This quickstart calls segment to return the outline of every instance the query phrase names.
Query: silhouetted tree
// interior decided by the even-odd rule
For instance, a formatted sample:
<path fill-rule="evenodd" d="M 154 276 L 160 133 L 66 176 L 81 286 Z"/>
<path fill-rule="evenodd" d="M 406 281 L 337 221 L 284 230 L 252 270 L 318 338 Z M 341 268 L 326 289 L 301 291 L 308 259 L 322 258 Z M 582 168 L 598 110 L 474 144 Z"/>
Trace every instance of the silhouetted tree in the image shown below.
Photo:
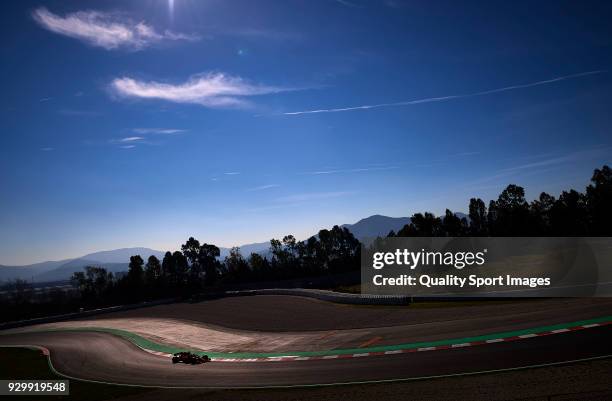
<path fill-rule="evenodd" d="M 144 271 L 144 261 L 140 255 L 135 255 L 130 257 L 130 261 L 127 274 L 121 284 L 121 286 L 125 288 L 124 294 L 130 302 L 135 302 L 141 300 L 144 295 L 145 282 Z"/>
<path fill-rule="evenodd" d="M 489 235 L 492 235 L 492 231 L 497 222 L 498 213 L 497 210 L 497 202 L 493 200 L 492 199 L 489 203 L 487 214 L 487 230 Z"/>
<path fill-rule="evenodd" d="M 224 262 L 226 273 L 231 281 L 237 282 L 241 282 L 246 281 L 250 279 L 251 273 L 248 262 L 242 256 L 238 247 L 232 247 L 229 254 L 225 259 Z"/>
<path fill-rule="evenodd" d="M 201 246 L 198 240 L 197 240 L 192 237 L 190 237 L 185 244 L 182 245 L 181 248 L 183 254 L 187 259 L 189 263 L 189 281 L 190 287 L 195 290 L 200 286 L 200 282 L 202 278 L 203 274 L 203 268 L 201 252 Z"/>
<path fill-rule="evenodd" d="M 588 206 L 588 211 L 590 215 L 591 231 L 592 235 L 602 236 L 609 235 L 612 228 L 612 169 L 606 165 L 599 169 L 595 169 L 591 181 L 592 183 L 586 188 L 586 195 Z"/>
<path fill-rule="evenodd" d="M 166 252 L 162 262 L 162 275 L 164 278 L 164 284 L 168 292 L 172 293 L 176 293 L 185 286 L 189 267 L 187 258 L 179 251 L 176 251 L 172 253 Z"/>
<path fill-rule="evenodd" d="M 294 266 L 293 265 L 293 256 L 292 252 L 288 249 L 286 241 L 282 241 L 277 239 L 270 239 L 270 252 L 272 255 L 272 259 L 271 264 L 273 269 L 281 276 L 286 277 L 291 275 L 291 270 Z M 292 239 L 288 237 L 290 236 L 285 236 L 283 240 L 287 240 L 290 244 Z"/>
<path fill-rule="evenodd" d="M 214 284 L 217 280 L 220 268 L 220 264 L 217 258 L 220 256 L 220 252 L 219 248 L 214 245 L 208 244 L 203 244 L 200 248 L 199 256 L 199 260 L 205 275 L 205 284 L 210 286 Z"/>
<path fill-rule="evenodd" d="M 146 282 L 149 283 L 153 283 L 161 277 L 161 265 L 159 259 L 154 255 L 150 255 L 147 261 L 145 272 Z"/>
<path fill-rule="evenodd" d="M 161 273 L 164 280 L 165 287 L 169 289 L 173 288 L 177 285 L 177 281 L 175 269 L 175 265 L 172 253 L 170 252 L 166 252 L 162 261 L 162 269 Z"/>
<path fill-rule="evenodd" d="M 318 235 L 320 244 L 320 250 L 321 254 L 319 259 L 324 261 L 324 266 L 331 272 L 338 272 L 342 271 L 355 270 L 359 268 L 360 243 L 346 227 L 340 227 L 336 225 L 330 230 L 320 230 Z"/>
<path fill-rule="evenodd" d="M 552 207 L 550 212 L 551 228 L 552 235 L 559 236 L 580 236 L 588 234 L 589 226 L 588 209 L 585 195 L 571 189 L 569 192 L 563 191 Z"/>
<path fill-rule="evenodd" d="M 127 279 L 131 286 L 138 287 L 142 286 L 144 279 L 144 268 L 143 270 L 144 261 L 140 255 L 130 256 L 130 261 L 128 269 Z"/>
<path fill-rule="evenodd" d="M 159 260 L 155 255 L 150 255 L 147 261 L 145 272 L 145 283 L 147 287 L 148 293 L 151 295 L 156 295 L 160 293 L 161 289 L 161 282 L 162 268 L 161 264 Z"/>
<path fill-rule="evenodd" d="M 523 187 L 512 184 L 506 187 L 499 196 L 494 205 L 495 217 L 493 224 L 489 226 L 489 230 L 492 235 L 501 236 L 506 236 L 521 235 L 526 233 L 528 227 L 530 227 L 529 212 L 529 206 L 525 199 L 525 193 Z M 491 207 L 488 209 L 491 211 Z"/>
<path fill-rule="evenodd" d="M 257 253 L 251 253 L 248 263 L 249 263 L 252 274 L 255 279 L 262 280 L 270 277 L 271 273 L 271 268 L 270 264 L 267 259 L 263 257 Z"/>
<path fill-rule="evenodd" d="M 172 255 L 173 265 L 173 269 L 175 276 L 175 280 L 176 284 L 179 289 L 185 288 L 187 283 L 189 268 L 189 264 L 187 258 L 179 251 L 175 251 Z"/>
<path fill-rule="evenodd" d="M 426 212 L 424 214 L 418 213 L 414 214 L 411 218 L 411 222 L 398 231 L 397 236 L 399 237 L 422 236 L 429 237 L 442 235 L 441 225 L 442 225 L 440 218 L 435 217 L 432 213 Z"/>
<path fill-rule="evenodd" d="M 107 300 L 110 293 L 112 292 L 114 279 L 113 274 L 101 267 L 93 266 L 86 266 L 83 272 L 74 272 L 71 278 L 71 282 L 80 292 L 83 304 L 90 306 L 95 306 L 103 304 Z"/>
<path fill-rule="evenodd" d="M 552 223 L 551 218 L 552 218 L 551 213 L 556 202 L 554 197 L 544 192 L 540 194 L 539 198 L 533 201 L 530 206 L 530 218 L 532 222 L 534 235 L 550 235 L 552 231 L 551 227 Z"/>
<path fill-rule="evenodd" d="M 322 252 L 321 244 L 316 237 L 312 236 L 302 243 L 302 254 L 300 258 L 302 263 L 302 268 L 305 275 L 313 275 L 317 274 L 321 272 L 325 263 Z"/>
<path fill-rule="evenodd" d="M 469 204 L 469 225 L 470 235 L 477 236 L 487 235 L 487 212 L 485 204 L 483 200 L 479 198 L 471 198 Z"/>
<path fill-rule="evenodd" d="M 460 218 L 448 209 L 446 209 L 444 218 L 442 220 L 441 231 L 443 235 L 451 237 L 455 237 L 464 235 L 467 231 L 467 220 Z"/>

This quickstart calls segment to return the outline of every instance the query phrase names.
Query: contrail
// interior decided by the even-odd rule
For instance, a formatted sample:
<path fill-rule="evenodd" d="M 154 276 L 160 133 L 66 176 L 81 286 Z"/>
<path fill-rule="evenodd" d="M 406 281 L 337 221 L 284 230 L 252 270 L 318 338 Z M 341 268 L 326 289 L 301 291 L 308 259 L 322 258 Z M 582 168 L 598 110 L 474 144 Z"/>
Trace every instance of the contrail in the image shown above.
<path fill-rule="evenodd" d="M 583 72 L 530 83 L 510 86 L 472 93 L 420 99 L 398 102 L 356 106 L 350 107 L 326 109 L 299 111 L 281 113 L 284 115 L 299 115 L 306 114 L 327 113 L 374 109 L 376 108 L 405 106 L 426 103 L 443 101 L 487 95 L 497 93 L 519 89 L 521 89 L 550 84 L 561 81 L 585 76 L 599 74 L 607 72 L 607 70 L 597 70 L 595 71 Z"/>

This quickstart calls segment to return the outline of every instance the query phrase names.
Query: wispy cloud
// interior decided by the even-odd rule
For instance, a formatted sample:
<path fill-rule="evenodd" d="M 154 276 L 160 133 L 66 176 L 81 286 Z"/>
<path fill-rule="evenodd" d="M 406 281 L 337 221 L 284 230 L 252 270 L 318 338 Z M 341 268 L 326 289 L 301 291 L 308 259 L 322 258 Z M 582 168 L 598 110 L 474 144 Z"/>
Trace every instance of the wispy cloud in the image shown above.
<path fill-rule="evenodd" d="M 356 106 L 337 108 L 320 109 L 290 112 L 281 113 L 284 115 L 301 115 L 306 114 L 329 113 L 375 109 L 380 108 L 406 106 L 428 103 L 446 101 L 473 97 L 489 95 L 513 90 L 529 88 L 537 86 L 551 84 L 570 79 L 571 79 L 604 73 L 608 70 L 597 70 L 562 76 L 546 80 L 538 81 L 525 84 L 514 85 L 483 91 L 464 94 L 425 98 L 407 101 Z"/>
<path fill-rule="evenodd" d="M 335 198 L 341 197 L 349 195 L 354 194 L 354 192 L 346 191 L 337 191 L 335 192 L 321 192 L 305 193 L 297 194 L 281 197 L 276 199 L 277 202 L 300 202 L 320 200 Z"/>
<path fill-rule="evenodd" d="M 500 170 L 500 173 L 512 173 L 524 170 L 534 169 L 579 161 L 586 160 L 605 154 L 610 151 L 610 147 L 604 147 L 602 148 L 582 150 L 570 153 L 562 156 L 549 158 L 534 162 L 522 164 Z"/>
<path fill-rule="evenodd" d="M 206 107 L 240 107 L 249 105 L 247 98 L 252 96 L 263 95 L 292 90 L 294 89 L 252 84 L 242 78 L 230 76 L 223 73 L 205 73 L 190 77 L 186 82 L 178 84 L 165 83 L 153 81 L 146 82 L 127 77 L 116 78 L 111 83 L 111 89 L 119 96 L 144 99 L 156 99 L 179 103 L 199 104 Z"/>
<path fill-rule="evenodd" d="M 52 97 L 43 97 L 45 98 L 41 98 L 40 97 L 39 102 L 45 102 L 49 101 L 53 99 Z"/>
<path fill-rule="evenodd" d="M 222 174 L 230 176 L 233 175 L 239 175 L 242 173 L 238 172 L 225 172 Z"/>
<path fill-rule="evenodd" d="M 119 148 L 124 149 L 130 149 L 135 148 L 137 144 L 143 144 L 147 143 L 142 140 L 145 138 L 138 136 L 130 136 L 116 139 L 111 139 L 109 142 L 110 144 L 115 145 Z"/>
<path fill-rule="evenodd" d="M 132 130 L 136 133 L 143 135 L 150 134 L 171 135 L 183 133 L 187 131 L 187 130 L 182 129 L 168 128 L 136 128 Z"/>
<path fill-rule="evenodd" d="M 167 30 L 160 32 L 143 22 L 136 22 L 115 13 L 107 13 L 95 11 L 81 11 L 60 16 L 43 7 L 39 7 L 32 14 L 33 19 L 47 30 L 83 41 L 91 45 L 110 50 L 122 48 L 135 50 L 139 50 L 161 41 L 191 41 L 198 40 L 199 36 L 178 33 Z"/>
<path fill-rule="evenodd" d="M 580 150 L 567 154 L 554 157 L 546 157 L 547 155 L 543 155 L 539 156 L 540 160 L 532 162 L 519 164 L 499 170 L 494 174 L 487 176 L 465 184 L 480 184 L 513 176 L 522 176 L 550 171 L 554 171 L 564 165 L 569 165 L 583 161 L 596 159 L 604 155 L 609 154 L 611 147 L 607 146 L 602 148 Z"/>
<path fill-rule="evenodd" d="M 259 191 L 266 190 L 279 187 L 281 186 L 277 184 L 267 184 L 269 185 L 264 185 L 252 188 L 247 189 L 246 191 L 249 192 Z"/>
<path fill-rule="evenodd" d="M 325 170 L 313 171 L 304 173 L 302 174 L 315 175 L 335 174 L 350 173 L 354 173 L 374 171 L 389 170 L 398 169 L 400 166 L 388 166 L 384 167 L 367 167 L 361 168 L 345 169 Z"/>
<path fill-rule="evenodd" d="M 519 171 L 524 170 L 537 168 L 560 164 L 578 159 L 577 154 L 574 154 L 566 156 L 553 158 L 536 162 L 519 165 L 504 169 L 500 170 L 500 173 L 510 173 Z"/>
<path fill-rule="evenodd" d="M 44 147 L 40 149 L 41 151 L 48 152 L 52 151 L 55 149 L 52 147 Z"/>
<path fill-rule="evenodd" d="M 130 129 L 129 131 L 139 135 L 127 135 L 123 137 L 109 140 L 110 144 L 119 146 L 121 148 L 128 149 L 127 145 L 130 145 L 129 149 L 137 145 L 158 146 L 162 145 L 166 142 L 165 139 L 187 131 L 180 129 L 143 128 Z M 125 145 L 127 146 L 120 146 L 121 145 Z"/>
<path fill-rule="evenodd" d="M 142 137 L 136 136 L 133 136 L 129 137 L 125 137 L 119 140 L 119 142 L 124 142 L 122 143 L 128 142 L 132 142 L 139 141 L 145 139 Z"/>

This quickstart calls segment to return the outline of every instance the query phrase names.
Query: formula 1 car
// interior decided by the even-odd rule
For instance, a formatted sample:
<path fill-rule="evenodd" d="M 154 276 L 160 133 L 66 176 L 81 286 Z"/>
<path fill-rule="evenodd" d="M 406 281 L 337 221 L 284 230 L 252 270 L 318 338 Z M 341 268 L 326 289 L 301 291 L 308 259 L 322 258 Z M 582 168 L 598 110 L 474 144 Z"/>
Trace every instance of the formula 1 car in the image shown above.
<path fill-rule="evenodd" d="M 206 355 L 200 356 L 196 354 L 188 352 L 181 352 L 173 354 L 172 361 L 173 364 L 180 363 L 191 364 L 193 365 L 209 362 L 212 360 Z"/>

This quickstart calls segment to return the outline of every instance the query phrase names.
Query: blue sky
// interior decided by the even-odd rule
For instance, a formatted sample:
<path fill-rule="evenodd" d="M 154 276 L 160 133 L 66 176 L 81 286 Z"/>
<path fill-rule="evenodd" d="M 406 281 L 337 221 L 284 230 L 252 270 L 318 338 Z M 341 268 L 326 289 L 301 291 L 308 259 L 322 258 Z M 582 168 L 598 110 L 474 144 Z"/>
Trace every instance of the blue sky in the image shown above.
<path fill-rule="evenodd" d="M 139 1 L 9 2 L 3 5 L 0 29 L 3 38 L 0 119 L 0 264 L 18 264 L 71 257 L 97 250 L 142 245 L 162 250 L 175 249 L 190 235 L 222 247 L 262 241 L 292 233 L 300 239 L 333 224 L 351 223 L 375 213 L 404 217 L 420 211 L 466 211 L 469 197 L 494 198 L 509 182 L 525 186 L 529 199 L 544 191 L 556 195 L 565 188 L 584 189 L 593 169 L 611 161 L 612 51 L 612 4 L 604 2 L 463 2 L 363 1 L 246 1 L 145 0 Z"/>

